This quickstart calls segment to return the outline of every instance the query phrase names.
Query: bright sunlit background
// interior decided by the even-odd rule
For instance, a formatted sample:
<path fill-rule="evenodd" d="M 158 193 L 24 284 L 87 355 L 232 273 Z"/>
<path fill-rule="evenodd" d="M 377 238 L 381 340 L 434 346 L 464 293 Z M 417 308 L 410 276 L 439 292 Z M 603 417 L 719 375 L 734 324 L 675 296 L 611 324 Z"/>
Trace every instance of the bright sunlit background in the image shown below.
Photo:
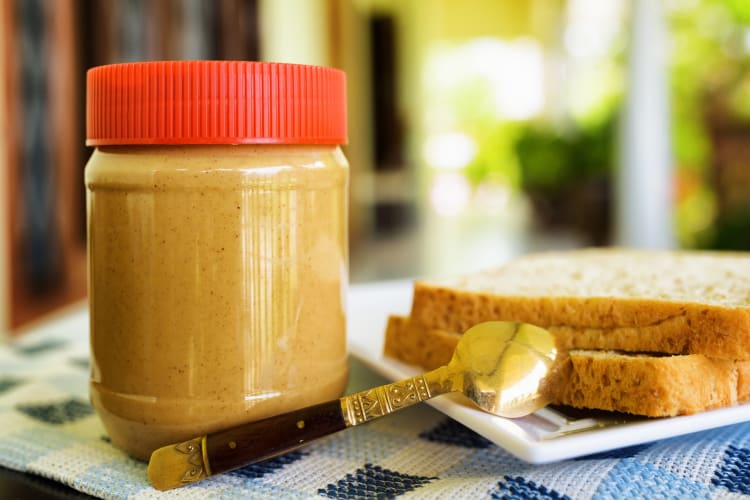
<path fill-rule="evenodd" d="M 738 249 L 750 249 L 750 2 L 739 0 L 169 0 L 8 0 L 2 4 L 2 115 L 8 117 L 0 148 L 5 151 L 0 212 L 0 261 L 11 263 L 0 288 L 0 321 L 13 327 L 85 293 L 82 271 L 84 235 L 81 171 L 89 153 L 83 146 L 83 76 L 87 67 L 114 62 L 162 59 L 253 59 L 328 65 L 344 69 L 348 74 L 350 142 L 345 149 L 351 165 L 351 281 L 447 275 L 488 267 L 529 251 L 597 245 Z M 31 155 L 34 145 L 46 144 L 45 155 Z M 28 248 L 57 249 L 29 253 Z"/>
<path fill-rule="evenodd" d="M 420 2 L 383 1 L 357 2 L 368 18 L 393 24 L 395 80 L 401 166 L 375 164 L 362 179 L 372 198 L 370 243 L 353 253 L 353 278 L 454 273 L 490 266 L 529 250 L 608 244 L 611 236 L 611 175 L 615 158 L 615 130 L 624 89 L 630 1 L 597 2 L 593 0 L 513 2 L 478 1 L 465 3 L 450 1 L 431 2 L 429 10 Z M 403 215 L 399 221 L 378 217 L 399 210 Z M 371 48 L 381 46 L 376 29 L 370 39 Z M 374 127 L 387 126 L 375 113 Z M 376 141 L 373 148 L 392 146 Z"/>

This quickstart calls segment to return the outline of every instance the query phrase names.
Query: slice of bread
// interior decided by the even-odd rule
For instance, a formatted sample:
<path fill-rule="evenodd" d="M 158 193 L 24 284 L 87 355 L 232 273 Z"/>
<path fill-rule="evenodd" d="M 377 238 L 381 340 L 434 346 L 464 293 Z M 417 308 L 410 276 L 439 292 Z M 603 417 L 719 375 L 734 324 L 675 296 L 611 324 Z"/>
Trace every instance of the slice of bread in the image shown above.
<path fill-rule="evenodd" d="M 689 414 L 734 404 L 750 399 L 750 361 L 735 361 L 710 358 L 700 354 L 678 355 L 631 354 L 614 351 L 573 350 L 569 352 L 550 387 L 553 403 L 575 407 L 622 412 L 651 417 L 662 417 Z M 427 329 L 405 317 L 391 316 L 388 321 L 384 350 L 385 355 L 429 370 L 448 364 L 461 334 L 435 329 Z"/>
<path fill-rule="evenodd" d="M 614 248 L 534 254 L 513 261 L 497 269 L 445 280 L 416 281 L 410 319 L 429 329 L 461 332 L 478 323 L 490 320 L 511 320 L 531 323 L 548 329 L 557 335 L 563 349 L 585 349 L 678 354 L 702 354 L 708 357 L 729 360 L 750 360 L 750 253 L 633 250 Z"/>

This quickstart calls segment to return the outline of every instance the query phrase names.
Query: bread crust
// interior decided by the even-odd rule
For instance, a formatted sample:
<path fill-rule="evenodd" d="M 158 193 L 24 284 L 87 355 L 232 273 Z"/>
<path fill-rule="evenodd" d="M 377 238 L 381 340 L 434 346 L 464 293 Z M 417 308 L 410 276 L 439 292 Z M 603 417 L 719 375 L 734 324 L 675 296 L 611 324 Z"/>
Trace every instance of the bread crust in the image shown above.
<path fill-rule="evenodd" d="M 593 297 L 543 297 L 509 296 L 454 289 L 422 282 L 415 282 L 411 314 L 413 321 L 428 328 L 462 332 L 477 323 L 493 320 L 503 320 L 528 322 L 561 334 L 566 348 L 587 349 L 607 349 L 640 352 L 648 351 L 675 354 L 701 354 L 714 358 L 734 360 L 750 360 L 750 310 L 701 304 L 631 298 Z"/>
<path fill-rule="evenodd" d="M 384 351 L 385 355 L 409 364 L 417 365 L 427 370 L 431 370 L 447 364 L 451 359 L 460 335 L 434 329 L 430 330 L 425 329 L 418 325 L 410 325 L 409 319 L 403 316 L 391 315 L 388 319 L 385 336 Z"/>
<path fill-rule="evenodd" d="M 750 398 L 750 362 L 710 358 L 701 354 L 667 356 L 635 355 L 611 351 L 572 350 L 563 352 L 564 365 L 557 368 L 555 379 L 548 388 L 554 403 L 581 408 L 615 411 L 651 417 L 662 417 L 689 414 L 735 404 Z M 425 328 L 420 324 L 402 316 L 389 316 L 384 349 L 385 355 L 430 370 L 448 363 L 461 334 L 438 329 Z"/>
<path fill-rule="evenodd" d="M 708 358 L 702 355 L 681 355 L 662 357 L 617 354 L 610 351 L 594 351 L 576 350 L 569 353 L 571 366 L 567 380 L 558 386 L 555 398 L 555 403 L 581 408 L 592 408 L 655 417 L 684 415 L 736 404 L 738 387 L 737 372 L 734 361 Z"/>

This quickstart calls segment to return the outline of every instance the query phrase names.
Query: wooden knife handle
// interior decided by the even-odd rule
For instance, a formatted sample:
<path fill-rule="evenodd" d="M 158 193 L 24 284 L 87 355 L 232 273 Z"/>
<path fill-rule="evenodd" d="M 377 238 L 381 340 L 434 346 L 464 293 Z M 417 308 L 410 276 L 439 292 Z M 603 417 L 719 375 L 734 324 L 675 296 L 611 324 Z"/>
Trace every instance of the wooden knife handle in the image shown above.
<path fill-rule="evenodd" d="M 186 441 L 162 447 L 153 452 L 148 468 L 149 479 L 157 489 L 165 490 L 191 483 L 207 477 L 261 461 L 295 450 L 309 442 L 353 426 L 368 422 L 441 394 L 454 390 L 447 373 L 447 368 L 442 367 L 431 372 L 404 380 L 366 390 L 335 400 L 266 418 Z"/>
<path fill-rule="evenodd" d="M 340 401 L 338 399 L 253 422 L 208 435 L 205 442 L 205 453 L 210 469 L 210 474 L 217 474 L 274 457 L 289 452 L 302 446 L 308 442 L 328 435 L 344 429 L 346 425 L 343 415 Z"/>

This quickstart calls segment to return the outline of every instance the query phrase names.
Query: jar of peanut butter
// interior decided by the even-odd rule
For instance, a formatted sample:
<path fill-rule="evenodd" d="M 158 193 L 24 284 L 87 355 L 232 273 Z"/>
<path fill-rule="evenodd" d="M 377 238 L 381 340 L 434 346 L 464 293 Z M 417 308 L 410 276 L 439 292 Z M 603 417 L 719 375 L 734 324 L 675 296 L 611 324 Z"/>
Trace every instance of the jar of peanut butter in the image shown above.
<path fill-rule="evenodd" d="M 341 396 L 346 384 L 345 307 L 348 266 L 347 233 L 348 164 L 339 146 L 346 142 L 345 74 L 330 68 L 286 64 L 219 61 L 176 61 L 121 64 L 93 68 L 87 74 L 87 144 L 96 147 L 84 171 L 87 192 L 91 361 L 90 398 L 114 444 L 136 458 L 145 459 L 159 446 Z"/>

